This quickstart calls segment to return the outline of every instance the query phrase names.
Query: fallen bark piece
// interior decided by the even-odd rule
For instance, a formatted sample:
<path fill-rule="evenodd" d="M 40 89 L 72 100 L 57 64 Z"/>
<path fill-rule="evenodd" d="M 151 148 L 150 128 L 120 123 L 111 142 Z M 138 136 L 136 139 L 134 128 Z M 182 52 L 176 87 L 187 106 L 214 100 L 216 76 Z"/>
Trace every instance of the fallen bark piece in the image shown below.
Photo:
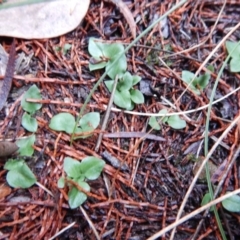
<path fill-rule="evenodd" d="M 107 151 L 104 151 L 102 154 L 103 158 L 109 162 L 110 162 L 111 165 L 117 169 L 120 168 L 120 170 L 126 171 L 124 170 L 129 170 L 129 168 L 127 164 L 125 163 L 123 163 L 115 157 L 113 156 L 112 155 L 112 154 Z"/>

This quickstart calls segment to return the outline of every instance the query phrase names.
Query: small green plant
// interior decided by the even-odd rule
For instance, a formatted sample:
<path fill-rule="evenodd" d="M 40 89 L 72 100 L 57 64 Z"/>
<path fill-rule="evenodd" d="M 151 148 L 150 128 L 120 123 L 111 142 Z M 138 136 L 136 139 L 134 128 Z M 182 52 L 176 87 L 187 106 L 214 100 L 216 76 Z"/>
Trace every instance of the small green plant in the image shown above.
<path fill-rule="evenodd" d="M 59 47 L 59 46 L 54 49 L 58 52 L 60 52 L 61 51 L 63 55 L 66 55 L 69 50 L 71 49 L 72 45 L 67 43 L 66 44 L 65 43 L 63 47 Z"/>
<path fill-rule="evenodd" d="M 230 54 L 231 54 L 230 67 L 230 71 L 233 72 L 240 72 L 240 44 L 239 44 L 240 42 L 236 42 L 226 41 L 226 47 L 229 55 Z"/>
<path fill-rule="evenodd" d="M 36 103 L 31 103 L 26 101 L 27 98 L 32 98 L 40 100 L 42 99 L 39 88 L 35 85 L 32 85 L 24 95 L 21 101 L 21 105 L 25 112 L 22 118 L 22 126 L 27 130 L 31 132 L 36 132 L 38 127 L 38 124 L 35 118 L 32 117 L 33 114 L 42 107 L 42 104 Z"/>
<path fill-rule="evenodd" d="M 238 195 L 234 195 L 222 201 L 222 204 L 225 209 L 231 212 L 240 212 L 240 196 Z M 230 192 L 225 192 L 228 193 Z"/>
<path fill-rule="evenodd" d="M 128 72 L 126 72 L 123 76 L 118 82 L 114 97 L 114 103 L 118 106 L 122 108 L 124 108 L 128 110 L 132 110 L 134 107 L 134 103 L 139 104 L 144 103 L 144 97 L 142 93 L 138 90 L 133 88 L 133 86 L 137 84 L 141 79 L 139 76 L 133 76 Z M 114 83 L 114 80 L 108 80 L 110 81 L 105 81 L 105 83 L 109 91 L 112 92 L 113 87 Z"/>
<path fill-rule="evenodd" d="M 101 69 L 105 67 L 106 70 L 108 75 L 111 79 L 115 79 L 116 75 L 117 75 L 121 78 L 126 71 L 127 67 L 127 60 L 125 54 L 123 54 L 116 64 L 109 69 L 111 65 L 117 57 L 118 57 L 123 53 L 124 49 L 123 45 L 119 43 L 112 43 L 110 44 L 99 41 L 98 39 L 90 38 L 88 48 L 88 50 L 92 57 L 90 60 L 89 67 L 90 71 Z"/>
<path fill-rule="evenodd" d="M 5 163 L 4 169 L 8 170 L 7 176 L 6 178 L 9 185 L 15 188 L 28 188 L 32 186 L 32 185 L 36 183 L 36 178 L 25 162 L 24 160 L 10 159 Z M 36 103 L 30 103 L 25 100 L 28 98 L 41 99 L 41 95 L 39 90 L 36 85 L 32 85 L 24 95 L 21 101 L 22 108 L 26 111 L 23 115 L 22 120 L 22 126 L 27 130 L 31 132 L 37 132 L 38 124 L 36 120 L 32 115 L 38 110 L 42 107 L 42 104 Z M 18 152 L 20 156 L 26 156 L 31 157 L 34 152 L 33 146 L 36 138 L 34 134 L 20 139 L 16 141 L 16 145 L 19 147 Z"/>
<path fill-rule="evenodd" d="M 89 156 L 91 157 L 86 157 L 80 162 L 76 160 L 69 157 L 64 158 L 64 171 L 66 172 L 67 176 L 66 178 L 61 177 L 58 181 L 58 187 L 60 188 L 64 188 L 66 182 L 67 184 L 68 182 L 69 190 L 68 195 L 69 199 L 68 200 L 69 204 L 72 209 L 79 207 L 87 198 L 86 194 L 78 190 L 75 186 L 69 185 L 68 179 L 72 180 L 82 188 L 87 191 L 90 191 L 90 187 L 86 180 L 93 180 L 97 179 L 100 175 L 105 165 L 105 162 L 101 159 L 95 157 Z"/>
<path fill-rule="evenodd" d="M 210 193 L 209 192 L 205 194 L 202 200 L 201 205 L 202 206 L 206 205 L 207 204 L 211 201 Z M 211 206 L 210 211 L 213 211 L 213 207 L 212 208 Z"/>
<path fill-rule="evenodd" d="M 38 127 L 38 125 L 37 121 L 33 116 L 37 110 L 39 110 L 42 106 L 42 104 L 36 103 L 31 103 L 26 101 L 26 99 L 31 98 L 38 99 L 42 99 L 39 88 L 34 84 L 28 90 L 24 95 L 21 101 L 21 105 L 23 109 L 25 112 L 22 117 L 21 123 L 24 128 L 30 132 L 36 132 Z M 18 152 L 19 152 L 20 156 L 32 156 L 34 152 L 33 145 L 35 141 L 35 135 L 33 134 L 34 135 L 17 140 L 16 143 L 19 148 Z"/>
<path fill-rule="evenodd" d="M 7 176 L 6 178 L 8 183 L 11 187 L 18 188 L 28 188 L 32 186 L 32 185 L 36 183 L 36 178 L 25 162 L 24 160 L 21 160 L 9 159 L 4 166 L 4 169 L 8 170 Z"/>
<path fill-rule="evenodd" d="M 182 119 L 177 115 L 172 115 L 174 116 L 166 117 L 162 117 L 164 118 L 151 116 L 149 120 L 149 125 L 155 130 L 160 130 L 161 128 L 159 121 L 163 122 L 161 123 L 166 123 L 171 127 L 175 129 L 182 129 L 186 127 L 186 121 Z M 163 109 L 159 111 L 159 114 L 166 114 L 168 113 L 167 109 Z"/>
<path fill-rule="evenodd" d="M 89 64 L 89 68 L 91 71 L 99 69 L 105 68 L 106 71 L 111 80 L 105 82 L 106 85 L 109 91 L 112 92 L 113 86 L 114 81 L 117 75 L 119 80 L 114 96 L 114 103 L 118 106 L 126 109 L 131 111 L 134 107 L 134 103 L 139 104 L 144 103 L 144 97 L 142 93 L 138 90 L 133 87 L 142 79 L 138 76 L 133 76 L 127 71 L 127 62 L 125 54 L 121 56 L 117 63 L 112 66 L 112 64 L 115 60 L 117 58 L 123 53 L 124 49 L 123 45 L 119 43 L 111 43 L 113 44 L 104 43 L 96 39 L 92 38 L 89 41 L 88 50 L 92 57 Z"/>
<path fill-rule="evenodd" d="M 200 95 L 201 91 L 208 85 L 210 78 L 210 74 L 206 73 L 198 77 L 194 78 L 194 73 L 193 73 L 189 71 L 184 70 L 183 72 L 182 70 L 182 79 L 185 83 L 190 84 L 189 86 L 192 91 L 198 95 Z"/>
<path fill-rule="evenodd" d="M 240 212 L 240 196 L 238 195 L 234 195 L 222 201 L 222 206 L 227 210 L 230 212 Z M 210 193 L 206 193 L 203 198 L 201 204 L 201 206 L 205 205 L 211 201 Z M 213 211 L 213 207 L 212 208 L 211 206 L 210 211 Z M 226 194 L 228 193 L 230 192 L 226 192 Z"/>
<path fill-rule="evenodd" d="M 27 137 L 23 138 L 22 138 L 16 141 L 16 143 L 19 148 L 18 152 L 20 156 L 27 156 L 31 157 L 33 155 L 34 151 L 33 145 L 36 139 L 36 137 L 34 134 Z"/>
<path fill-rule="evenodd" d="M 96 129 L 100 122 L 100 114 L 97 112 L 91 112 L 86 114 L 79 120 L 78 126 L 74 134 L 79 135 L 74 138 L 75 139 L 82 138 L 86 138 L 92 135 L 92 132 Z M 72 114 L 68 113 L 59 113 L 52 118 L 49 125 L 50 128 L 57 131 L 63 131 L 69 134 L 72 134 L 74 130 L 74 127 L 76 123 L 75 118 Z"/>

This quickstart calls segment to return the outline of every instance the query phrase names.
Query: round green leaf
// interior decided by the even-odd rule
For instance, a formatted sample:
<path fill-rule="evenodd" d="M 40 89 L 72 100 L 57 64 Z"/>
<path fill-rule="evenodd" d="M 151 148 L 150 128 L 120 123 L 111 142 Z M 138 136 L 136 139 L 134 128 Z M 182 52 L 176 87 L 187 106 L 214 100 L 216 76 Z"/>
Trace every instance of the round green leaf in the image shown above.
<path fill-rule="evenodd" d="M 110 59 L 106 66 L 106 71 L 108 75 L 111 79 L 115 79 L 115 78 L 117 74 L 119 78 L 121 78 L 125 72 L 127 68 L 127 63 L 126 56 L 124 55 L 122 56 L 121 56 L 117 63 L 116 62 L 113 66 L 113 61 L 116 59 Z"/>
<path fill-rule="evenodd" d="M 211 201 L 210 193 L 206 193 L 203 198 L 201 204 L 201 206 L 203 206 L 207 204 Z M 213 211 L 213 205 L 210 209 L 210 211 Z"/>
<path fill-rule="evenodd" d="M 236 195 L 234 195 L 222 201 L 222 204 L 225 209 L 231 212 L 240 212 L 240 196 Z"/>
<path fill-rule="evenodd" d="M 139 104 L 145 103 L 144 102 L 144 97 L 143 95 L 139 90 L 135 89 L 131 89 L 130 91 L 131 99 L 134 103 Z"/>
<path fill-rule="evenodd" d="M 169 117 L 158 117 L 158 120 L 162 119 L 160 120 L 164 123 L 167 122 L 168 118 Z M 159 112 L 159 114 L 167 114 L 168 113 L 167 109 L 161 109 Z"/>
<path fill-rule="evenodd" d="M 52 129 L 58 131 L 64 131 L 70 134 L 72 133 L 75 125 L 75 118 L 69 113 L 60 113 L 56 115 L 51 119 L 49 126 Z"/>
<path fill-rule="evenodd" d="M 95 64 L 89 63 L 89 70 L 92 71 L 104 68 L 107 64 L 107 62 L 103 61 Z"/>
<path fill-rule="evenodd" d="M 104 55 L 105 56 L 109 58 L 110 59 L 115 59 L 117 56 L 118 55 L 124 52 L 124 46 L 120 43 L 104 43 L 102 48 Z"/>
<path fill-rule="evenodd" d="M 64 177 L 60 177 L 57 184 L 58 186 L 58 188 L 64 188 L 65 184 L 65 178 Z"/>
<path fill-rule="evenodd" d="M 121 92 L 116 89 L 115 91 L 114 98 L 114 103 L 118 106 L 120 107 L 128 110 L 131 109 L 132 106 L 131 101 L 132 103 L 131 99 L 131 96 L 129 91 L 128 90 L 124 91 L 121 91 Z"/>
<path fill-rule="evenodd" d="M 149 124 L 152 128 L 156 130 L 160 130 L 161 126 L 160 128 L 159 120 L 160 121 L 164 123 L 167 122 L 168 118 L 169 117 L 161 117 L 163 116 L 157 117 L 151 116 L 149 122 Z M 163 109 L 159 111 L 159 114 L 166 114 L 168 113 L 167 109 Z"/>
<path fill-rule="evenodd" d="M 133 86 L 137 84 L 137 83 L 141 81 L 141 77 L 140 77 L 136 75 L 134 75 L 133 77 L 132 75 L 133 81 L 132 86 L 133 84 Z"/>
<path fill-rule="evenodd" d="M 21 123 L 23 127 L 27 130 L 31 132 L 36 132 L 38 127 L 38 124 L 36 119 L 32 117 L 31 116 L 31 115 L 25 112 L 22 117 L 22 121 Z"/>
<path fill-rule="evenodd" d="M 64 171 L 67 173 L 68 177 L 75 178 L 77 178 L 81 176 L 81 167 L 79 166 L 82 164 L 78 161 L 69 157 L 65 157 L 63 167 Z"/>
<path fill-rule="evenodd" d="M 35 135 L 32 135 L 26 138 L 23 138 L 16 141 L 17 146 L 19 147 L 18 151 L 21 157 L 22 156 L 32 156 L 34 152 L 33 146 L 36 138 Z"/>
<path fill-rule="evenodd" d="M 104 82 L 109 92 L 112 92 L 114 83 L 114 80 L 109 80 Z"/>
<path fill-rule="evenodd" d="M 175 129 L 182 129 L 186 127 L 186 123 L 184 119 L 183 121 L 178 115 L 172 115 L 174 116 L 170 116 L 167 121 L 168 125 Z"/>
<path fill-rule="evenodd" d="M 4 167 L 4 169 L 9 170 L 13 170 L 19 168 L 24 164 L 24 160 L 9 159 L 5 164 Z"/>
<path fill-rule="evenodd" d="M 230 62 L 230 71 L 233 72 L 240 72 L 240 56 L 237 58 L 232 58 Z"/>
<path fill-rule="evenodd" d="M 192 72 L 185 70 L 183 70 L 182 73 L 182 80 L 187 83 L 189 84 L 192 80 L 194 78 L 194 74 Z"/>
<path fill-rule="evenodd" d="M 236 42 L 226 41 L 226 47 L 229 55 L 230 53 L 231 55 L 231 57 L 234 58 L 239 58 L 240 56 L 240 46 L 239 42 Z"/>
<path fill-rule="evenodd" d="M 72 187 L 68 194 L 69 199 L 68 201 L 71 208 L 72 209 L 79 207 L 82 203 L 86 201 L 87 197 L 85 193 L 78 191 L 79 190 L 75 187 Z M 87 191 L 90 191 L 90 186 L 85 182 L 78 182 L 78 183 L 81 187 Z"/>
<path fill-rule="evenodd" d="M 25 100 L 29 98 L 38 99 L 42 99 L 39 88 L 34 84 L 35 85 L 32 85 L 24 95 L 21 101 L 21 105 L 24 110 L 30 113 L 35 113 L 35 111 L 39 110 L 42 106 L 42 104 L 36 103 L 25 102 L 27 101 Z"/>
<path fill-rule="evenodd" d="M 194 75 L 192 72 L 184 70 L 183 72 L 182 70 L 182 79 L 185 83 L 190 84 L 189 86 L 192 91 L 199 95 L 200 93 L 200 91 L 195 87 L 197 83 L 198 83 L 196 77 L 193 81 Z"/>
<path fill-rule="evenodd" d="M 131 74 L 128 72 L 126 72 L 123 76 L 123 78 L 119 80 L 118 85 L 117 83 L 117 88 L 120 92 L 126 90 L 130 90 L 130 88 L 132 88 L 133 79 Z"/>
<path fill-rule="evenodd" d="M 88 127 L 88 128 L 93 130 L 97 128 L 100 122 L 100 116 L 99 112 L 90 112 L 86 114 L 80 119 L 79 124 L 82 129 Z"/>
<path fill-rule="evenodd" d="M 104 168 L 105 162 L 102 160 L 98 158 L 94 157 L 87 157 L 83 159 L 81 163 L 81 171 L 85 177 L 89 179 L 90 180 L 94 180 L 98 178 L 101 173 L 103 168 Z"/>
<path fill-rule="evenodd" d="M 160 128 L 160 125 L 156 119 L 156 117 L 152 116 L 151 116 L 149 120 L 149 124 L 151 127 L 152 128 L 155 130 L 160 130 L 161 126 Z"/>
<path fill-rule="evenodd" d="M 32 172 L 26 164 L 25 162 L 21 167 L 11 170 L 7 173 L 7 177 L 6 178 L 9 185 L 15 188 L 28 188 L 32 186 L 32 185 L 36 183 L 36 178 Z"/>
<path fill-rule="evenodd" d="M 208 85 L 210 78 L 210 74 L 206 73 L 207 74 L 204 74 L 198 77 L 197 79 L 197 83 L 198 85 L 201 89 L 202 90 Z"/>
<path fill-rule="evenodd" d="M 96 60 L 100 60 L 102 56 L 103 58 L 104 56 L 103 50 L 104 46 L 104 43 L 100 42 L 99 40 L 94 38 L 91 38 L 89 39 L 88 50 L 91 56 L 95 58 Z"/>

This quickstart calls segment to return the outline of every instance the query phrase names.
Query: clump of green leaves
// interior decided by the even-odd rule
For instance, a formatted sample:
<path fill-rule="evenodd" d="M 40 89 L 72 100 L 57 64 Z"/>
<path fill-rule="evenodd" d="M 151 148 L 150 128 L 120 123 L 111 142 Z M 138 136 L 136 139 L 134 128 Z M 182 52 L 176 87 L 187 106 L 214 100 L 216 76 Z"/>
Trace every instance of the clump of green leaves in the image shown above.
<path fill-rule="evenodd" d="M 5 164 L 4 169 L 8 170 L 7 177 L 7 181 L 9 185 L 15 188 L 28 188 L 32 186 L 32 185 L 36 183 L 36 178 L 30 169 L 27 165 L 24 160 L 9 159 Z M 38 127 L 37 120 L 33 116 L 37 110 L 39 110 L 42 106 L 42 104 L 36 103 L 31 103 L 26 101 L 27 98 L 41 99 L 40 91 L 36 85 L 32 85 L 24 95 L 21 101 L 21 105 L 25 113 L 23 114 L 21 123 L 23 127 L 27 130 L 31 132 L 36 132 Z M 31 135 L 20 139 L 16 141 L 17 146 L 19 147 L 18 152 L 20 156 L 27 156 L 31 157 L 34 152 L 33 146 L 36 138 L 35 133 Z"/>
<path fill-rule="evenodd" d="M 142 79 L 138 76 L 132 76 L 127 70 L 127 60 L 125 54 L 122 55 L 116 64 L 112 65 L 116 58 L 123 53 L 124 49 L 123 45 L 119 43 L 110 43 L 112 44 L 104 43 L 92 37 L 89 41 L 88 50 L 92 57 L 89 64 L 89 68 L 91 71 L 104 68 L 107 72 L 107 73 L 111 80 L 105 82 L 108 89 L 111 92 L 113 88 L 113 84 L 116 77 L 117 76 L 119 80 L 114 96 L 114 103 L 118 106 L 130 110 L 134 108 L 134 103 L 139 104 L 144 103 L 144 97 L 142 93 L 138 90 L 133 87 Z"/>
<path fill-rule="evenodd" d="M 75 134 L 78 135 L 75 139 L 80 138 L 86 138 L 92 135 L 92 132 L 96 129 L 100 122 L 100 114 L 97 112 L 91 112 L 86 114 L 80 119 L 80 120 L 76 129 Z M 57 131 L 64 131 L 69 134 L 72 134 L 74 130 L 75 124 L 76 123 L 75 118 L 72 114 L 68 113 L 59 113 L 52 118 L 49 125 L 50 128 Z"/>
<path fill-rule="evenodd" d="M 117 57 L 124 51 L 124 48 L 122 44 L 118 43 L 112 43 L 110 44 L 101 42 L 100 40 L 92 38 L 90 38 L 88 48 L 88 50 L 92 57 L 90 60 L 89 67 L 90 71 L 101 69 L 105 67 L 106 70 L 108 75 L 111 79 L 115 79 L 116 75 L 120 77 L 122 77 L 125 72 L 127 68 L 127 62 L 125 54 L 123 54 L 117 63 L 109 69 L 112 64 Z"/>
<path fill-rule="evenodd" d="M 66 43 L 66 45 L 65 43 L 63 47 L 56 47 L 55 50 L 59 52 L 61 51 L 63 55 L 66 55 L 69 50 L 71 49 L 72 45 L 68 43 Z"/>
<path fill-rule="evenodd" d="M 32 186 L 32 185 L 36 183 L 36 178 L 30 169 L 27 165 L 24 160 L 21 160 L 9 159 L 4 166 L 4 169 L 8 170 L 7 176 L 6 178 L 8 183 L 11 187 L 18 188 L 28 188 Z"/>
<path fill-rule="evenodd" d="M 37 121 L 33 116 L 33 114 L 42 107 L 42 104 L 36 103 L 27 102 L 26 99 L 31 98 L 38 99 L 36 100 L 40 100 L 42 99 L 40 91 L 38 87 L 34 84 L 35 85 L 32 85 L 24 95 L 21 101 L 21 105 L 25 112 L 22 118 L 22 126 L 27 130 L 31 132 L 36 132 L 38 127 L 38 125 Z"/>
<path fill-rule="evenodd" d="M 149 120 L 149 125 L 155 130 L 160 130 L 161 128 L 160 123 L 159 125 L 160 120 L 162 123 L 166 123 L 171 127 L 175 129 L 182 129 L 186 127 L 186 121 L 182 119 L 177 115 L 172 115 L 174 116 L 164 117 L 159 117 L 151 116 Z M 168 113 L 167 109 L 163 109 L 159 111 L 159 114 L 166 114 Z"/>
<path fill-rule="evenodd" d="M 210 74 L 208 73 L 206 73 L 197 77 L 194 78 L 194 73 L 193 73 L 189 71 L 184 70 L 183 72 L 182 70 L 182 79 L 185 83 L 190 84 L 189 86 L 192 91 L 198 95 L 200 95 L 201 91 L 208 85 L 210 78 Z"/>
<path fill-rule="evenodd" d="M 233 72 L 240 72 L 240 42 L 236 42 L 226 41 L 226 47 L 229 55 L 230 54 L 231 54 L 230 67 L 230 71 Z"/>
<path fill-rule="evenodd" d="M 37 121 L 33 116 L 36 112 L 38 110 L 42 107 L 42 104 L 36 103 L 27 102 L 26 99 L 31 98 L 38 99 L 42 99 L 40 91 L 38 87 L 34 84 L 29 88 L 23 96 L 22 100 L 21 101 L 21 105 L 23 109 L 25 112 L 22 117 L 21 123 L 24 128 L 28 131 L 33 133 L 37 131 L 38 125 Z M 33 145 L 35 141 L 36 138 L 34 134 L 33 135 L 17 140 L 16 143 L 19 148 L 19 152 L 20 156 L 32 156 L 34 152 Z"/>
<path fill-rule="evenodd" d="M 94 157 L 90 156 L 85 158 L 80 162 L 76 160 L 69 157 L 64 158 L 64 171 L 66 172 L 67 176 L 66 178 L 61 177 L 58 181 L 58 187 L 60 188 L 64 188 L 66 182 L 69 185 L 68 179 L 72 180 L 82 188 L 87 191 L 90 191 L 90 187 L 88 183 L 85 181 L 89 180 L 93 180 L 97 179 L 100 175 L 105 165 L 105 162 L 101 159 Z M 72 209 L 79 207 L 87 198 L 86 194 L 80 191 L 74 186 L 71 185 L 69 189 L 70 189 L 68 193 L 68 200 L 69 204 Z"/>
<path fill-rule="evenodd" d="M 139 104 L 144 103 L 144 97 L 142 93 L 138 90 L 133 88 L 133 86 L 137 84 L 141 79 L 139 76 L 133 76 L 128 72 L 126 72 L 123 76 L 118 82 L 115 92 L 114 96 L 114 100 L 113 100 L 116 105 L 122 108 L 124 108 L 128 110 L 132 110 L 134 107 L 134 103 Z M 114 80 L 108 80 L 110 81 L 105 81 L 105 83 L 109 91 L 112 92 L 113 87 L 114 83 Z"/>

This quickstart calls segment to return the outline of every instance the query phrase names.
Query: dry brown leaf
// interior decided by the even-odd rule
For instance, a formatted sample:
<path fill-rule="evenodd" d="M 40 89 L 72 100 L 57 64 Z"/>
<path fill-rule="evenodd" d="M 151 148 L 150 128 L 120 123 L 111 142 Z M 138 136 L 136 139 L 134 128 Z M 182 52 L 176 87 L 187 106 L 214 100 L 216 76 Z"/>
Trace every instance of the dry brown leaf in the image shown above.
<path fill-rule="evenodd" d="M 56 0 L 58 1 L 53 1 L 31 4 L 4 9 L 0 11 L 0 36 L 8 36 L 21 38 L 28 39 L 35 39 L 56 37 L 57 36 L 62 35 L 76 28 L 80 23 L 84 17 L 87 12 L 89 6 L 90 0 Z M 19 3 L 23 0 L 8 0 L 5 4 Z"/>
<path fill-rule="evenodd" d="M 16 143 L 5 141 L 1 141 L 0 144 L 0 157 L 6 157 L 11 155 L 17 151 L 18 149 L 18 145 L 17 147 Z"/>
<path fill-rule="evenodd" d="M 4 184 L 0 184 L 0 199 L 2 199 L 9 195 L 11 192 L 12 191 L 10 187 L 9 187 Z"/>

